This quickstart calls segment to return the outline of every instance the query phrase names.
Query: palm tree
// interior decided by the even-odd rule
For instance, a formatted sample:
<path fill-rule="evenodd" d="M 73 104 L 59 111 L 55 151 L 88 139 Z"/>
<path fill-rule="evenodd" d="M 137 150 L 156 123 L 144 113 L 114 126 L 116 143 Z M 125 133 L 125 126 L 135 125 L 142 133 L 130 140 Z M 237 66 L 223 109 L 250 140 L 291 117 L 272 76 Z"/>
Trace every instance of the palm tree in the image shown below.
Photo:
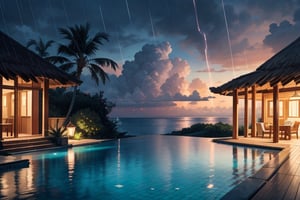
<path fill-rule="evenodd" d="M 97 58 L 91 57 L 96 54 L 99 49 L 100 45 L 103 45 L 103 40 L 108 41 L 108 34 L 97 32 L 93 37 L 89 37 L 90 27 L 88 23 L 85 25 L 76 25 L 73 27 L 64 28 L 60 28 L 59 31 L 67 42 L 66 44 L 59 44 L 58 51 L 58 56 L 53 56 L 48 59 L 52 62 L 61 64 L 60 68 L 66 71 L 75 70 L 71 72 L 76 78 L 80 80 L 81 75 L 84 69 L 87 69 L 90 73 L 92 79 L 99 85 L 99 80 L 101 80 L 105 85 L 105 81 L 109 79 L 108 75 L 103 69 L 103 67 L 110 67 L 115 71 L 118 67 L 116 62 L 108 58 Z M 74 105 L 76 96 L 77 86 L 74 86 L 73 96 L 70 104 L 68 112 L 66 115 L 65 125 L 67 123 Z"/>
<path fill-rule="evenodd" d="M 34 49 L 39 56 L 43 58 L 47 58 L 45 57 L 49 56 L 48 49 L 54 42 L 53 40 L 50 40 L 46 42 L 42 42 L 44 41 L 40 38 L 39 37 L 39 41 L 32 39 L 28 41 L 26 47 L 29 48 L 32 46 L 34 46 Z"/>

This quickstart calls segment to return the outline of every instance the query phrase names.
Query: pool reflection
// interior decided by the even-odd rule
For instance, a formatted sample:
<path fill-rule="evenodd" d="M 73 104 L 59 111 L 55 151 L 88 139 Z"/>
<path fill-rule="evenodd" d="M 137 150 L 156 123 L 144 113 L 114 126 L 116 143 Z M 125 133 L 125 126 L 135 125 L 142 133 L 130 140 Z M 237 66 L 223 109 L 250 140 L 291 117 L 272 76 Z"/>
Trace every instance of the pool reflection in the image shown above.
<path fill-rule="evenodd" d="M 276 151 L 226 145 L 212 143 L 210 139 L 202 138 L 167 136 L 145 136 L 133 138 L 123 139 L 92 146 L 78 147 L 66 150 L 19 155 L 20 157 L 30 159 L 30 167 L 19 170 L 0 173 L 0 186 L 1 198 L 6 199 L 102 199 L 155 199 L 187 198 L 190 196 L 209 199 L 218 199 L 237 184 L 260 169 L 263 164 L 276 155 Z"/>

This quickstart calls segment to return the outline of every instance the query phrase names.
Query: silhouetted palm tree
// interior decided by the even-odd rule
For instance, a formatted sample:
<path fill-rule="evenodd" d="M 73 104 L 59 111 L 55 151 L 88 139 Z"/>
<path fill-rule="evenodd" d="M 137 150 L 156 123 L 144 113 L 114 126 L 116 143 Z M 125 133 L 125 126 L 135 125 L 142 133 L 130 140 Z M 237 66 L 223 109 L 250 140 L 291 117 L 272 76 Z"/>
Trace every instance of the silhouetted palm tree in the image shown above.
<path fill-rule="evenodd" d="M 54 42 L 53 40 L 50 40 L 45 43 L 40 37 L 39 41 L 33 39 L 29 40 L 26 46 L 28 48 L 30 48 L 32 45 L 34 48 L 34 49 L 38 55 L 42 57 L 43 58 L 45 58 L 49 56 L 48 49 Z"/>
<path fill-rule="evenodd" d="M 53 56 L 48 59 L 52 62 L 61 64 L 60 68 L 66 71 L 75 70 L 70 72 L 79 80 L 82 73 L 85 68 L 90 72 L 91 78 L 95 81 L 98 86 L 99 83 L 99 78 L 105 85 L 105 81 L 109 78 L 107 74 L 103 69 L 103 67 L 110 67 L 115 71 L 118 67 L 116 62 L 108 58 L 93 58 L 99 49 L 100 45 L 103 45 L 103 40 L 108 41 L 108 34 L 97 32 L 94 37 L 89 37 L 90 27 L 88 23 L 85 25 L 76 25 L 73 27 L 64 28 L 60 28 L 59 31 L 67 42 L 66 44 L 59 44 L 58 51 L 58 56 Z M 65 123 L 67 123 L 73 107 L 75 100 L 77 86 L 75 86 L 73 95 L 67 115 Z"/>

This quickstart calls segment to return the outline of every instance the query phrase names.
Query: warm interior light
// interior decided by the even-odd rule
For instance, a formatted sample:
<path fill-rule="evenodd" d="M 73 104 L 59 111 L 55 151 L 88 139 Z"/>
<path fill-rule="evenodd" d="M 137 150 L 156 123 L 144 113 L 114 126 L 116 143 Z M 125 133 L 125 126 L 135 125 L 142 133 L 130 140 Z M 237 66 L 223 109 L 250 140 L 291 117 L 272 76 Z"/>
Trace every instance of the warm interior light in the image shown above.
<path fill-rule="evenodd" d="M 300 96 L 297 92 L 296 90 L 294 93 L 290 98 L 290 100 L 299 100 L 300 98 Z"/>
<path fill-rule="evenodd" d="M 74 126 L 70 121 L 68 125 L 67 124 L 68 136 L 70 137 L 74 137 L 76 126 Z"/>

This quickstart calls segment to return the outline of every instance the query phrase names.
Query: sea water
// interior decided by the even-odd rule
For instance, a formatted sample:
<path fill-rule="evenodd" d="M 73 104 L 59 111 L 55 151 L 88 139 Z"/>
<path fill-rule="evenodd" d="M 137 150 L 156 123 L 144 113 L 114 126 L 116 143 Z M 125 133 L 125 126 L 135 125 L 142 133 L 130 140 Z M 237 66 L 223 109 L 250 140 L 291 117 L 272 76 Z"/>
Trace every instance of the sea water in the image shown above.
<path fill-rule="evenodd" d="M 127 132 L 128 135 L 145 135 L 162 134 L 171 133 L 172 131 L 176 131 L 189 127 L 194 124 L 199 123 L 205 123 L 214 124 L 220 122 L 230 124 L 232 124 L 232 117 L 178 117 L 176 118 L 117 118 L 118 124 L 118 130 L 121 132 Z"/>

